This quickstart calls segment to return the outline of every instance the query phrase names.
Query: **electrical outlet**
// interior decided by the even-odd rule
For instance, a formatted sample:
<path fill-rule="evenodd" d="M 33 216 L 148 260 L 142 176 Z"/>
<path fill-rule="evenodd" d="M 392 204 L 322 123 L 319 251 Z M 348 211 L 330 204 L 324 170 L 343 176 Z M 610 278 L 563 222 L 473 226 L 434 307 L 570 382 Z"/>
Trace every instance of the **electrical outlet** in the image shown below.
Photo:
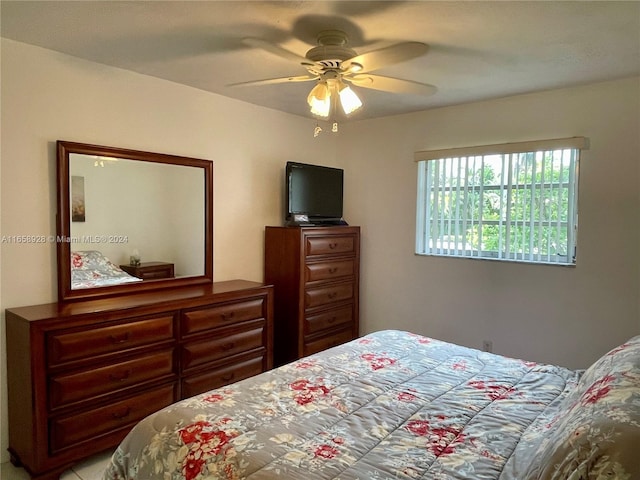
<path fill-rule="evenodd" d="M 491 340 L 483 340 L 482 347 L 484 352 L 492 352 L 493 350 L 493 345 Z"/>

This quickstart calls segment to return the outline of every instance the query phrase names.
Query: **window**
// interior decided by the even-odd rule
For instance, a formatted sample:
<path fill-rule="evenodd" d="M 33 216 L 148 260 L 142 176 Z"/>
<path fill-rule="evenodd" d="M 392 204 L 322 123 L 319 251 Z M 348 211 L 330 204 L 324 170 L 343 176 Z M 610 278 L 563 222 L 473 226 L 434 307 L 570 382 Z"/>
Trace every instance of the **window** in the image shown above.
<path fill-rule="evenodd" d="M 577 223 L 577 177 L 580 149 L 585 147 L 586 138 L 575 138 L 455 149 L 415 153 L 418 164 L 418 187 L 416 253 L 421 254 L 569 265 L 575 264 Z"/>

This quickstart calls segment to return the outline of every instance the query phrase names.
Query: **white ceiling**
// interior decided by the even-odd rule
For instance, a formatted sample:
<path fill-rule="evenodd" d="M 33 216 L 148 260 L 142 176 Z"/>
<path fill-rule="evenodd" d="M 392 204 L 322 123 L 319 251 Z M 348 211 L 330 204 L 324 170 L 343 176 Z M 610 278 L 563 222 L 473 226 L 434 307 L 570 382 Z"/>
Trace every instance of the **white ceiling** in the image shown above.
<path fill-rule="evenodd" d="M 429 97 L 393 94 L 360 88 L 356 90 L 366 104 L 352 118 L 372 118 L 485 99 L 640 75 L 640 1 L 571 1 L 489 2 L 371 1 L 13 1 L 1 1 L 1 36 L 90 60 L 150 75 L 278 110 L 309 117 L 306 97 L 313 84 L 308 82 L 246 87 L 228 87 L 233 83 L 307 73 L 302 67 L 269 53 L 246 46 L 241 39 L 250 36 L 269 40 L 302 56 L 315 44 L 316 34 L 325 29 L 341 29 L 350 36 L 350 46 L 361 53 L 402 41 L 421 41 L 432 47 L 426 56 L 381 69 L 373 73 L 436 85 L 439 92 Z"/>

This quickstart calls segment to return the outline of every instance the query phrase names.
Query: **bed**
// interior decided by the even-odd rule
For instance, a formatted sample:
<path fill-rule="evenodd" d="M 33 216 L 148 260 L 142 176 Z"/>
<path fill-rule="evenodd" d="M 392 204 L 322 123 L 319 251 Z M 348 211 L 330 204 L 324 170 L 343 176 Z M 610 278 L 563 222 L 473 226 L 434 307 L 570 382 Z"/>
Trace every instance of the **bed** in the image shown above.
<path fill-rule="evenodd" d="M 127 273 L 113 263 L 99 251 L 73 251 L 70 256 L 71 266 L 71 289 L 77 289 L 117 285 L 141 281 L 142 280 Z"/>
<path fill-rule="evenodd" d="M 499 356 L 402 331 L 388 330 L 377 332 L 251 378 L 178 402 L 148 417 L 133 428 L 114 453 L 104 475 L 104 480 L 199 479 L 296 480 L 496 479 L 505 480 L 562 479 L 581 480 L 640 480 L 640 335 L 607 353 L 584 372 Z"/>

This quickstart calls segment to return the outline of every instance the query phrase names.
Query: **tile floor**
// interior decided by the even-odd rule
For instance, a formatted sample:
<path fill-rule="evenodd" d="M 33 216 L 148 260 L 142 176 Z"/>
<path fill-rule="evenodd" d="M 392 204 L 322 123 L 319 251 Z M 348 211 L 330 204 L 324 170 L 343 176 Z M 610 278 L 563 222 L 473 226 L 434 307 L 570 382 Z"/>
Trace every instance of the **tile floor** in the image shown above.
<path fill-rule="evenodd" d="M 60 476 L 60 480 L 101 480 L 103 473 L 110 458 L 112 452 L 107 452 L 95 456 L 83 462 L 76 465 L 71 469 L 65 472 Z M 3 480 L 29 480 L 30 477 L 24 469 L 15 467 L 9 462 L 0 465 L 0 478 Z"/>

